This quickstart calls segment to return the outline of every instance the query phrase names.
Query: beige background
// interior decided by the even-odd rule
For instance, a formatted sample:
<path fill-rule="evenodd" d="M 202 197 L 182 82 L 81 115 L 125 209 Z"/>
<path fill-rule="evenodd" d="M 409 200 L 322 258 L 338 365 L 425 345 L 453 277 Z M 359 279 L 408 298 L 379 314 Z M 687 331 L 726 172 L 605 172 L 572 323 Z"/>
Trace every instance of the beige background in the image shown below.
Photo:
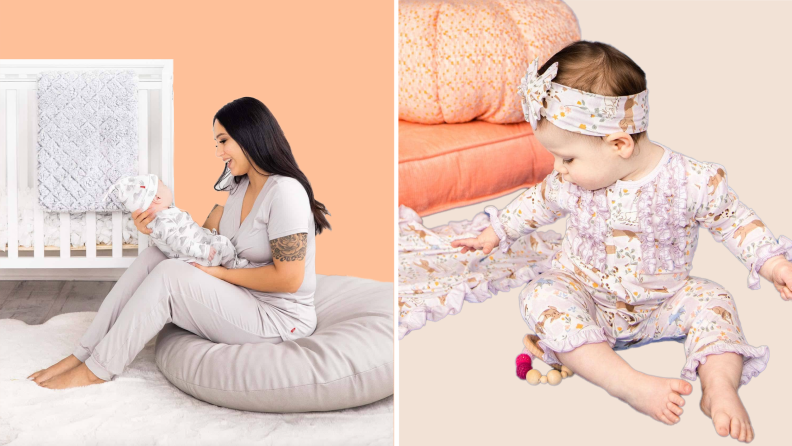
<path fill-rule="evenodd" d="M 724 164 L 731 185 L 741 200 L 754 209 L 776 235 L 792 236 L 788 174 L 792 160 L 788 137 L 792 88 L 787 86 L 790 73 L 788 50 L 792 2 L 729 2 L 569 1 L 581 24 L 582 38 L 610 43 L 634 59 L 647 73 L 650 96 L 650 139 L 697 159 Z M 641 414 L 577 375 L 555 387 L 547 385 L 532 387 L 515 376 L 514 358 L 521 352 L 521 337 L 530 331 L 517 310 L 519 288 L 477 304 L 465 302 L 463 311 L 408 334 L 400 343 L 400 443 L 404 445 L 443 444 L 465 445 L 496 444 L 519 440 L 520 444 L 613 444 L 625 442 L 652 445 L 722 440 L 700 408 L 700 381 L 695 381 L 680 422 L 670 427 Z M 724 247 L 715 242 L 703 227 L 692 274 L 719 282 L 734 294 L 747 340 L 754 346 L 767 345 L 772 353 L 768 368 L 739 391 L 757 434 L 752 444 L 775 445 L 788 441 L 789 402 L 792 397 L 792 348 L 787 320 L 792 316 L 792 302 L 783 301 L 772 285 L 763 279 L 761 291 L 747 289 L 747 269 Z M 632 367 L 655 376 L 678 377 L 685 360 L 683 343 L 665 342 L 618 352 Z M 424 221 L 430 227 L 471 218 L 490 203 L 502 208 L 519 194 L 520 190 L 503 198 L 427 216 Z M 563 233 L 565 219 L 539 230 L 553 229 Z M 544 373 L 550 368 L 537 360 L 537 368 Z M 736 440 L 723 438 L 724 445 Z"/>

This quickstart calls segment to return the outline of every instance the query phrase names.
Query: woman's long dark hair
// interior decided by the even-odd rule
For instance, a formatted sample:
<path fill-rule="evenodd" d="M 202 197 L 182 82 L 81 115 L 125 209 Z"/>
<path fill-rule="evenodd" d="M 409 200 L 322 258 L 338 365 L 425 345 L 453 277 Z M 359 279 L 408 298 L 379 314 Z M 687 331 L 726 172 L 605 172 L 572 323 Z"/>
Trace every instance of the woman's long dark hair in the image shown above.
<path fill-rule="evenodd" d="M 252 168 L 261 167 L 271 174 L 275 174 L 293 178 L 300 182 L 307 192 L 315 223 L 315 233 L 320 234 L 324 228 L 332 229 L 324 214 L 331 215 L 323 204 L 315 200 L 310 183 L 298 166 L 285 136 L 277 121 L 268 108 L 260 100 L 250 97 L 243 97 L 228 103 L 215 114 L 212 124 L 219 120 L 228 134 L 241 148 Z M 231 174 L 227 168 L 215 186 L 215 190 L 227 190 L 227 185 L 218 189 L 217 184 L 225 183 L 224 177 Z M 235 188 L 247 174 L 234 177 Z"/>

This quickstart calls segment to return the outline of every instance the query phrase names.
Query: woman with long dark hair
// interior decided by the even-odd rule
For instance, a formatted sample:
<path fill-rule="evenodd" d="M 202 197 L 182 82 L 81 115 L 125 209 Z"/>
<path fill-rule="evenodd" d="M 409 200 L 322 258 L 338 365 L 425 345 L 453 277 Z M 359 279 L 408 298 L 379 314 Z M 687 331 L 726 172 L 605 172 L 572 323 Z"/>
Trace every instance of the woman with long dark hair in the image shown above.
<path fill-rule="evenodd" d="M 229 269 L 222 266 L 209 267 L 168 258 L 155 246 L 145 249 L 119 279 L 102 304 L 94 320 L 72 355 L 52 366 L 28 376 L 43 387 L 56 389 L 89 385 L 115 379 L 165 324 L 170 322 L 214 342 L 232 344 L 265 342 L 276 343 L 312 335 L 317 325 L 313 299 L 316 285 L 315 264 L 315 236 L 330 226 L 324 214 L 330 215 L 323 204 L 315 200 L 311 185 L 297 164 L 281 128 L 267 107 L 256 98 L 244 97 L 226 104 L 213 117 L 213 131 L 216 142 L 215 154 L 226 162 L 224 171 L 214 186 L 215 190 L 230 192 L 225 206 L 215 206 L 202 226 L 230 238 L 238 254 L 250 261 L 245 268 Z M 146 226 L 157 216 L 137 210 L 132 215 L 139 232 L 146 234 L 153 232 Z"/>

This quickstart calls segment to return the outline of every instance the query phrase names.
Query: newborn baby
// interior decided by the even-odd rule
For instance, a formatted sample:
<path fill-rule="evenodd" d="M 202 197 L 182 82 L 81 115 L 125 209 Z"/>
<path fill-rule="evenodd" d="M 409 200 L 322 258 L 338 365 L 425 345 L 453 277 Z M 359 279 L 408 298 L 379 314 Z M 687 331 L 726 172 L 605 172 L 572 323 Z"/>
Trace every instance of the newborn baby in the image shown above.
<path fill-rule="evenodd" d="M 236 255 L 236 249 L 227 237 L 217 234 L 215 229 L 210 230 L 202 227 L 192 220 L 189 213 L 174 207 L 171 190 L 154 174 L 122 177 L 110 187 L 103 197 L 104 202 L 112 190 L 117 189 L 116 198 L 131 212 L 139 209 L 153 211 L 156 216 L 146 227 L 153 230 L 149 237 L 166 256 L 207 266 L 215 266 L 222 265 L 227 268 L 242 268 L 248 264 L 248 260 Z"/>

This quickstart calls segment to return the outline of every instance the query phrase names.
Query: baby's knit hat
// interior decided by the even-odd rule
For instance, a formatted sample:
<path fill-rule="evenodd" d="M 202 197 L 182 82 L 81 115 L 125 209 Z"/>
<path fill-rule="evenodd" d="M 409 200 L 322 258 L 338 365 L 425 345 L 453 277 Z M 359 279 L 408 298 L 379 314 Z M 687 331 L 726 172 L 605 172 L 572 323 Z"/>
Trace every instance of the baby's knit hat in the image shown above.
<path fill-rule="evenodd" d="M 153 174 L 147 174 L 148 175 L 128 176 L 122 177 L 107 190 L 103 197 L 103 202 L 106 201 L 108 196 L 113 189 L 117 189 L 116 197 L 131 213 L 139 209 L 146 210 L 152 203 L 157 193 L 159 178 Z"/>

